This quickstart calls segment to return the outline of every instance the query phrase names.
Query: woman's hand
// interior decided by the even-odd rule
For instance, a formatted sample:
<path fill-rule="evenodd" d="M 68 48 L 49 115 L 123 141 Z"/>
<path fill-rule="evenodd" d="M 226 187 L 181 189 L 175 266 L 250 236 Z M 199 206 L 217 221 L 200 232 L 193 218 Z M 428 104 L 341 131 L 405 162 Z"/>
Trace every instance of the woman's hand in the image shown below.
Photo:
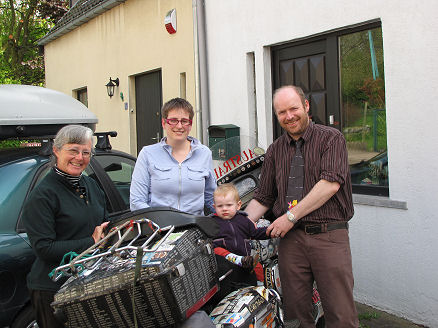
<path fill-rule="evenodd" d="M 107 221 L 98 226 L 96 226 L 94 231 L 92 235 L 92 239 L 93 238 L 95 243 L 96 243 L 104 237 L 104 235 L 103 231 L 107 226 L 110 223 Z"/>

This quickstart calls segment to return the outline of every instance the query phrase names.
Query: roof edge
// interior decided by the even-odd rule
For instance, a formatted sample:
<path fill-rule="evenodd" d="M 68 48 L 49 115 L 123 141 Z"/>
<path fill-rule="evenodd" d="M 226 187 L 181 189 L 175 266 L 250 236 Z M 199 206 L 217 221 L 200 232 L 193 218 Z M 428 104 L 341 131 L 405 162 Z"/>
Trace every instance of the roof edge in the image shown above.
<path fill-rule="evenodd" d="M 88 12 L 83 15 L 78 17 L 71 22 L 52 32 L 47 33 L 45 36 L 38 40 L 37 44 L 40 46 L 44 46 L 50 42 L 55 40 L 94 18 L 120 4 L 127 0 L 110 0 L 94 8 Z"/>

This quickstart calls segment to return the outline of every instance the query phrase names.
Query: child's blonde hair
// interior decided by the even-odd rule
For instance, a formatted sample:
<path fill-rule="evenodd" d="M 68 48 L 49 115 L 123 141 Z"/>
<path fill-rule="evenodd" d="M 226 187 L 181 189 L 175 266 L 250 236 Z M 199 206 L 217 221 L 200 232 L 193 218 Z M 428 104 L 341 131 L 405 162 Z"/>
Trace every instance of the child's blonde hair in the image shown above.
<path fill-rule="evenodd" d="M 240 201 L 240 197 L 238 191 L 235 186 L 231 183 L 226 183 L 218 186 L 213 195 L 215 197 L 214 198 L 218 196 L 223 196 L 227 195 L 231 193 L 233 196 L 236 202 L 238 202 Z"/>

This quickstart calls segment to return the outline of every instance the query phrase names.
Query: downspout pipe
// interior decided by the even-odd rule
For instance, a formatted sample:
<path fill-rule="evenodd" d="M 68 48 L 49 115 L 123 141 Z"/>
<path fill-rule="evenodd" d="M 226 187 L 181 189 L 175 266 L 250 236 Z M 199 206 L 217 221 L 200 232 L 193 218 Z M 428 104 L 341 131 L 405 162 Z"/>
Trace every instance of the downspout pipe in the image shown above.
<path fill-rule="evenodd" d="M 192 0 L 194 36 L 194 50 L 195 72 L 196 113 L 197 137 L 202 143 L 208 145 L 208 127 L 210 124 L 209 99 L 208 85 L 207 54 L 206 44 L 205 21 L 205 5 L 204 0 Z"/>

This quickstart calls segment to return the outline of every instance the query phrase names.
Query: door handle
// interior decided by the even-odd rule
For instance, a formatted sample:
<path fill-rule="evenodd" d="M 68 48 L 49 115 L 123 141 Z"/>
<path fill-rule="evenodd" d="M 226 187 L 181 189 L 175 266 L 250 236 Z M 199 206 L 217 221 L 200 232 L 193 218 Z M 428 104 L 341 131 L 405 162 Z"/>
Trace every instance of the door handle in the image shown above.
<path fill-rule="evenodd" d="M 160 138 L 159 131 L 158 133 L 157 131 L 156 137 L 153 137 L 150 139 L 155 140 L 158 142 L 159 142 Z"/>

